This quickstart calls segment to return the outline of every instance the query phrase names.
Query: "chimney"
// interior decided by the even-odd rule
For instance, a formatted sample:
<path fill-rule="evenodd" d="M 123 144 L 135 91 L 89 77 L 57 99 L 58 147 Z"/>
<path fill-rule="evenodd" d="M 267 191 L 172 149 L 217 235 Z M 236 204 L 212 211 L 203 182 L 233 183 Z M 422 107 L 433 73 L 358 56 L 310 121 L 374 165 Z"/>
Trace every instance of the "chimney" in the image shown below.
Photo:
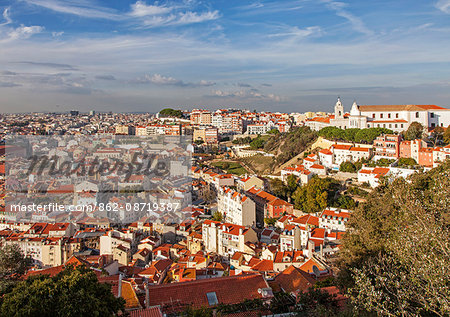
<path fill-rule="evenodd" d="M 241 228 L 239 228 L 239 235 L 242 235 L 243 233 L 243 229 Z"/>
<path fill-rule="evenodd" d="M 308 251 L 308 257 L 311 258 L 312 258 L 312 256 L 315 250 L 315 245 L 314 241 L 310 240 L 309 239 L 307 247 Z"/>
<path fill-rule="evenodd" d="M 149 300 L 150 300 L 149 295 L 149 290 L 148 281 L 146 281 L 145 283 L 144 281 L 145 295 L 145 307 L 148 308 L 150 307 Z"/>
<path fill-rule="evenodd" d="M 119 273 L 119 277 L 118 290 L 118 297 L 120 298 L 122 295 L 122 281 L 123 277 L 121 273 Z"/>

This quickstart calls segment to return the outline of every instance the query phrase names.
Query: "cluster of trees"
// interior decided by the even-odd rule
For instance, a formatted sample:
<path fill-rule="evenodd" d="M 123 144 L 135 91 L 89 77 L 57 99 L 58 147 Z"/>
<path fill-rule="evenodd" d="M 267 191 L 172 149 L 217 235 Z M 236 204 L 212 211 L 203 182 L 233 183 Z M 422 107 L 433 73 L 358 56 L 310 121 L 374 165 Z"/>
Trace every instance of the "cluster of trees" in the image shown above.
<path fill-rule="evenodd" d="M 275 179 L 270 181 L 270 191 L 275 195 L 279 197 L 292 202 L 295 208 L 308 213 L 313 213 L 322 211 L 325 207 L 338 207 L 348 209 L 352 209 L 356 207 L 356 202 L 349 196 L 340 193 L 341 187 L 340 182 L 330 177 L 325 178 L 313 177 L 305 186 L 299 186 L 297 177 L 293 175 L 288 175 L 287 184 L 285 184 L 280 180 Z"/>
<path fill-rule="evenodd" d="M 413 175 L 407 182 L 399 178 L 390 184 L 380 186 L 369 195 L 366 203 L 360 204 L 353 214 L 348 224 L 350 229 L 344 237 L 339 261 L 340 271 L 338 280 L 341 286 L 347 290 L 355 307 L 370 314 L 393 316 L 450 316 L 450 276 L 447 271 L 450 260 L 450 189 L 450 162 L 446 162 L 439 167 L 428 172 Z"/>
<path fill-rule="evenodd" d="M 70 266 L 54 277 L 50 277 L 46 275 L 31 276 L 26 279 L 22 278 L 30 264 L 30 258 L 25 258 L 17 245 L 0 247 L 0 316 L 7 316 L 116 316 L 119 311 L 124 311 L 125 300 L 121 298 L 116 298 L 111 291 L 111 285 L 103 283 L 99 283 L 96 275 L 93 271 L 82 266 L 75 268 Z"/>
<path fill-rule="evenodd" d="M 249 136 L 245 137 L 239 138 L 237 138 L 232 141 L 233 144 L 241 145 L 245 144 L 249 144 L 252 140 L 253 139 Z"/>
<path fill-rule="evenodd" d="M 372 143 L 375 138 L 382 134 L 392 134 L 393 132 L 392 130 L 384 128 L 374 128 L 360 129 L 356 128 L 346 129 L 342 129 L 335 127 L 330 126 L 321 129 L 317 134 L 329 140 L 340 140 L 349 142 L 364 143 Z"/>
<path fill-rule="evenodd" d="M 408 128 L 403 134 L 403 138 L 407 140 L 423 139 L 422 138 L 424 133 L 424 126 L 418 122 L 412 122 Z"/>
<path fill-rule="evenodd" d="M 412 158 L 399 158 L 398 162 L 398 166 L 401 167 L 403 167 L 416 166 L 417 164 L 416 160 Z"/>
<path fill-rule="evenodd" d="M 301 153 L 317 139 L 317 133 L 313 131 L 308 127 L 295 127 L 287 133 L 282 133 L 271 135 L 270 139 L 267 139 L 264 145 L 264 150 L 267 152 L 273 152 L 277 154 L 276 159 L 276 164 L 282 164 L 286 162 L 297 155 Z"/>
<path fill-rule="evenodd" d="M 165 117 L 173 117 L 182 118 L 183 116 L 183 114 L 181 110 L 177 110 L 170 108 L 165 108 L 159 112 L 160 116 Z"/>
<path fill-rule="evenodd" d="M 308 213 L 314 213 L 319 212 L 328 207 L 338 207 L 348 209 L 352 209 L 356 207 L 356 202 L 351 197 L 340 193 L 341 186 L 340 182 L 330 177 L 322 178 L 315 176 L 305 185 L 297 188 L 292 195 L 294 207 Z"/>

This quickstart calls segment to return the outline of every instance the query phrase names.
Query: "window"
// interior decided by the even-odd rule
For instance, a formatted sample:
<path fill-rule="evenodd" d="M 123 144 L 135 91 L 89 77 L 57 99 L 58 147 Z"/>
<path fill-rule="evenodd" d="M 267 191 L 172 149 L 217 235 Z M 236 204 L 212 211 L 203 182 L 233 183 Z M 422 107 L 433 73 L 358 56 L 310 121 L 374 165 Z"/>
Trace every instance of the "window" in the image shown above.
<path fill-rule="evenodd" d="M 375 113 L 373 113 L 372 116 L 372 118 L 376 119 L 375 118 Z"/>
<path fill-rule="evenodd" d="M 388 117 L 389 118 L 391 118 L 391 114 L 389 112 Z"/>
<path fill-rule="evenodd" d="M 208 292 L 210 293 L 206 293 L 207 299 L 208 299 L 208 303 L 210 306 L 217 305 L 218 303 L 217 297 L 215 292 Z"/>
<path fill-rule="evenodd" d="M 431 118 L 434 118 L 435 117 L 433 112 L 431 112 L 430 115 Z"/>
<path fill-rule="evenodd" d="M 397 112 L 396 114 L 396 118 L 399 118 L 399 114 Z"/>
<path fill-rule="evenodd" d="M 380 117 L 381 118 L 383 118 L 383 114 L 381 112 Z"/>
<path fill-rule="evenodd" d="M 401 128 L 403 128 L 403 124 L 401 124 Z"/>
<path fill-rule="evenodd" d="M 416 113 L 415 117 L 418 118 L 419 118 L 419 112 L 416 112 Z"/>
<path fill-rule="evenodd" d="M 391 126 L 393 125 L 389 124 L 389 128 L 393 127 Z"/>
<path fill-rule="evenodd" d="M 398 126 L 399 125 L 395 124 L 395 128 L 398 128 Z"/>

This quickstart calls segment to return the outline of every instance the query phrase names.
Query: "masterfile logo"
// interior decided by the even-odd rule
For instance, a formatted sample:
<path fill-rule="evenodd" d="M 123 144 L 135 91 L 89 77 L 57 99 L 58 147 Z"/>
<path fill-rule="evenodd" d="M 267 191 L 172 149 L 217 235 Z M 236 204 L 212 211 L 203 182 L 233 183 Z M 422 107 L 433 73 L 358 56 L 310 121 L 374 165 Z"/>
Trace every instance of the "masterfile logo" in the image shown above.
<path fill-rule="evenodd" d="M 5 174 L 6 178 L 5 220 L 38 222 L 72 221 L 89 218 L 116 223 L 131 223 L 143 218 L 154 221 L 162 218 L 175 222 L 182 222 L 187 215 L 181 211 L 191 205 L 191 181 L 189 176 L 191 160 L 191 138 L 182 136 L 97 136 L 29 136 L 15 135 L 8 138 L 6 144 Z"/>

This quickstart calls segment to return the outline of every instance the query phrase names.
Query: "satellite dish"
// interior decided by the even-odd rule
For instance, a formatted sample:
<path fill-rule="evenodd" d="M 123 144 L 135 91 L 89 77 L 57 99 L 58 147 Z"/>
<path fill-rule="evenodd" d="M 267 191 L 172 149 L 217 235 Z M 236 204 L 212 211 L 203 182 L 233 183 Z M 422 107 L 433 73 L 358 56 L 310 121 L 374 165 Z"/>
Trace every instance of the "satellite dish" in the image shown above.
<path fill-rule="evenodd" d="M 320 271 L 316 265 L 313 265 L 313 272 L 316 276 L 318 279 L 320 276 Z"/>

